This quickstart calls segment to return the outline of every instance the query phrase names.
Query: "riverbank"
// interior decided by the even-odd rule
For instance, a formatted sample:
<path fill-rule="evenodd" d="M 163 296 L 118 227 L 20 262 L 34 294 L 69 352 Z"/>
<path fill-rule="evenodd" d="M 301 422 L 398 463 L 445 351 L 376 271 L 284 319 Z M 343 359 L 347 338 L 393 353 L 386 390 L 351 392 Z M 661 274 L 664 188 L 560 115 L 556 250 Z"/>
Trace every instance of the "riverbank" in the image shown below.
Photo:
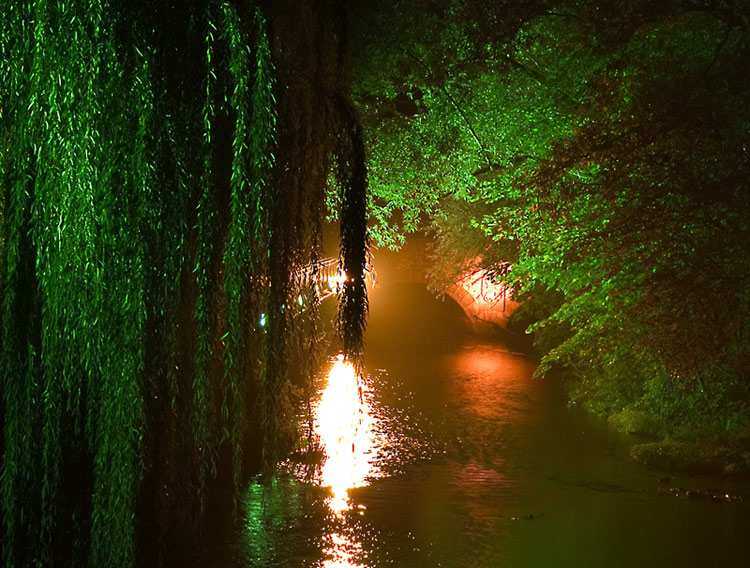
<path fill-rule="evenodd" d="M 627 411 L 609 415 L 608 422 L 622 432 L 641 437 L 646 441 L 633 445 L 630 452 L 632 458 L 649 469 L 673 472 L 750 477 L 750 427 L 738 428 L 719 434 L 708 429 L 701 433 L 692 433 L 688 434 L 645 414 Z"/>
<path fill-rule="evenodd" d="M 650 469 L 678 472 L 740 476 L 750 478 L 750 432 L 744 431 L 723 439 L 711 437 L 689 442 L 669 440 L 655 441 L 633 445 L 631 451 L 632 458 Z"/>
<path fill-rule="evenodd" d="M 630 449 L 631 458 L 648 469 L 671 473 L 701 474 L 750 478 L 750 428 L 746 415 L 737 410 L 743 405 L 735 404 L 733 415 L 723 414 L 720 405 L 714 405 L 713 411 L 691 415 L 683 413 L 683 420 L 663 418 L 657 408 L 641 410 L 631 409 L 644 399 L 629 399 L 622 390 L 604 388 L 614 386 L 606 381 L 584 381 L 558 369 L 550 374 L 564 383 L 570 405 L 582 407 L 593 414 L 605 418 L 612 427 L 637 439 Z M 696 408 L 695 399 L 686 394 L 685 405 Z M 674 408 L 679 404 L 679 400 L 674 399 L 669 402 Z M 723 425 L 728 422 L 741 424 L 730 428 Z"/>
<path fill-rule="evenodd" d="M 610 425 L 616 429 L 637 438 L 630 451 L 631 458 L 648 469 L 666 472 L 733 476 L 750 479 L 750 403 L 739 378 L 724 374 L 721 381 L 715 380 L 711 389 L 704 388 L 700 375 L 690 384 L 678 383 L 665 376 L 646 378 L 633 367 L 627 377 L 613 369 L 612 373 L 586 373 L 578 368 L 576 374 L 569 369 L 555 368 L 544 375 L 564 383 L 569 405 L 582 407 L 593 414 L 605 418 Z M 539 355 L 539 346 L 535 345 L 531 353 Z"/>

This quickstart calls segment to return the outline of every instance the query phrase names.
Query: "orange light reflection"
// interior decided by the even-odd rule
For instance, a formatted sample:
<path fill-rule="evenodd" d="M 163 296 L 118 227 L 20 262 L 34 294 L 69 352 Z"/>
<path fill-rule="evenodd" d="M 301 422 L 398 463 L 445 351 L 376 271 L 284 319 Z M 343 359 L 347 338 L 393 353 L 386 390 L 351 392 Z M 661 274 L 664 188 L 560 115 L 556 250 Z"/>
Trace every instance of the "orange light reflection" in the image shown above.
<path fill-rule="evenodd" d="M 331 535 L 332 541 L 332 546 L 324 551 L 330 556 L 323 564 L 323 568 L 357 568 L 364 565 L 356 562 L 353 557 L 355 553 L 361 552 L 362 548 L 360 544 L 352 541 L 351 539 L 344 535 L 336 533 Z"/>
<path fill-rule="evenodd" d="M 343 518 L 343 514 L 349 507 L 347 490 L 353 488 L 363 486 L 371 472 L 377 441 L 374 431 L 374 420 L 364 396 L 365 385 L 355 372 L 353 365 L 338 355 L 327 377 L 327 382 L 319 402 L 314 409 L 314 428 L 326 456 L 321 472 L 321 484 L 332 488 L 327 507 L 338 517 Z M 343 534 L 335 533 L 331 535 L 332 545 L 326 552 L 331 556 L 323 565 L 327 568 L 344 568 L 360 566 L 354 559 L 354 555 L 361 550 L 361 545 Z"/>
<path fill-rule="evenodd" d="M 347 509 L 347 489 L 362 486 L 370 472 L 375 440 L 369 405 L 364 402 L 362 381 L 356 375 L 353 365 L 339 355 L 327 377 L 327 382 L 314 415 L 315 431 L 320 438 L 326 457 L 321 473 L 322 484 L 330 486 L 333 496 L 329 506 L 335 512 L 340 513 Z"/>

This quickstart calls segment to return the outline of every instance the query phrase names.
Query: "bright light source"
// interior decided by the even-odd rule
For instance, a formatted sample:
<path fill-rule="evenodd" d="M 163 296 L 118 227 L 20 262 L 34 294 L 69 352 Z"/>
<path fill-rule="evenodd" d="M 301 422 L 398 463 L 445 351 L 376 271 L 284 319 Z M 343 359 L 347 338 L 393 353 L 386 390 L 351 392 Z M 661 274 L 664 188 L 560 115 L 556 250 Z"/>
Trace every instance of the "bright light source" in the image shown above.
<path fill-rule="evenodd" d="M 335 275 L 330 275 L 327 279 L 328 285 L 331 289 L 340 285 L 348 280 L 347 274 L 343 271 L 339 270 Z"/>
<path fill-rule="evenodd" d="M 495 282 L 494 277 L 485 270 L 481 269 L 474 272 L 466 273 L 459 279 L 458 283 L 476 300 L 480 300 L 490 304 L 495 304 L 506 298 L 508 290 L 505 285 Z"/>
<path fill-rule="evenodd" d="M 329 507 L 335 512 L 339 513 L 347 509 L 347 490 L 354 487 L 363 486 L 371 470 L 371 459 L 375 442 L 369 405 L 363 399 L 361 382 L 352 365 L 341 354 L 336 358 L 327 378 L 327 383 L 315 412 L 315 428 L 327 457 L 321 470 L 322 484 L 331 487 L 332 497 Z"/>

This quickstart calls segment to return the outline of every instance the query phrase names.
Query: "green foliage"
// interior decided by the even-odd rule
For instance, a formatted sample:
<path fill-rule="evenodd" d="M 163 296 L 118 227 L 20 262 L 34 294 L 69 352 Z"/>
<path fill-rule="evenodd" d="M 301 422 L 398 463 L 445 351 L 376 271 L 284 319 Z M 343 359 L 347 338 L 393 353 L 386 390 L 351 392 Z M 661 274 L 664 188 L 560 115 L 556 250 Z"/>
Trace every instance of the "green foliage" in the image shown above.
<path fill-rule="evenodd" d="M 623 432 L 645 436 L 660 437 L 665 434 L 664 425 L 648 414 L 632 410 L 625 410 L 616 414 L 612 414 L 609 418 L 609 422 L 614 425 L 617 429 Z"/>
<path fill-rule="evenodd" d="M 733 474 L 746 475 L 750 470 L 750 460 L 747 451 L 743 451 L 743 447 L 735 447 L 715 438 L 702 439 L 700 444 L 670 441 L 662 442 L 653 442 L 635 445 L 631 451 L 633 458 L 649 468 L 667 471 L 681 471 L 690 473 L 715 474 Z"/>
<path fill-rule="evenodd" d="M 747 56 L 750 15 L 742 3 L 697 6 L 668 1 L 656 6 L 635 0 L 619 3 L 559 2 L 504 14 L 483 6 L 480 25 L 466 2 L 446 1 L 418 30 L 416 37 L 409 36 L 386 8 L 378 12 L 380 25 L 362 43 L 361 53 L 379 53 L 390 65 L 371 67 L 362 58 L 357 93 L 370 145 L 373 235 L 380 244 L 395 243 L 394 220 L 408 233 L 421 222 L 437 236 L 433 287 L 440 290 L 468 264 L 482 259 L 483 267 L 501 273 L 527 303 L 516 318 L 530 323 L 542 355 L 539 375 L 557 367 L 578 378 L 571 396 L 602 413 L 639 413 L 674 427 L 707 424 L 721 431 L 742 425 L 750 412 L 747 318 L 750 199 L 746 145 L 748 78 L 738 71 Z M 406 34 L 410 41 L 398 43 L 393 36 Z"/>
<path fill-rule="evenodd" d="M 100 552 L 117 565 L 130 563 L 133 541 L 132 508 L 139 467 L 134 443 L 142 420 L 137 378 L 142 370 L 144 309 L 142 304 L 143 250 L 138 234 L 143 212 L 142 193 L 121 194 L 115 189 L 132 184 L 132 171 L 116 158 L 133 151 L 132 142 L 121 136 L 135 125 L 121 107 L 133 103 L 133 91 L 115 94 L 113 84 L 119 88 L 124 73 L 114 52 L 112 29 L 102 22 L 103 6 L 93 2 L 85 7 L 38 2 L 32 4 L 33 18 L 9 7 L 10 21 L 28 32 L 4 43 L 4 48 L 27 62 L 25 77 L 15 75 L 21 68 L 8 72 L 15 88 L 3 102 L 10 112 L 3 129 L 10 137 L 7 158 L 13 181 L 4 179 L 3 196 L 11 211 L 23 200 L 22 210 L 5 218 L 4 232 L 14 244 L 6 250 L 3 323 L 6 337 L 15 335 L 15 326 L 35 325 L 33 329 L 4 344 L 3 368 L 6 427 L 3 478 L 3 504 L 6 532 L 5 563 L 14 564 L 15 546 L 32 558 L 48 563 L 69 510 L 62 510 L 56 495 L 72 473 L 62 452 L 66 427 L 85 433 L 93 465 L 93 496 L 91 516 L 92 562 L 98 563 Z M 34 524 L 19 528 L 15 519 L 35 518 L 38 535 L 33 533 Z M 12 291 L 12 287 L 29 288 L 26 301 Z M 120 121 L 110 121 L 104 109 L 122 117 Z M 25 454 L 13 455 L 18 447 Z"/>
<path fill-rule="evenodd" d="M 310 29 L 304 44 L 289 6 L 261 9 L 254 4 L 207 2 L 177 6 L 33 1 L 0 3 L 0 160 L 1 385 L 3 430 L 0 499 L 3 523 L 2 552 L 5 566 L 58 565 L 122 566 L 170 562 L 179 541 L 198 530 L 206 504 L 229 488 L 235 504 L 242 485 L 266 460 L 270 470 L 291 422 L 289 362 L 309 355 L 294 347 L 314 345 L 315 305 L 304 318 L 295 309 L 301 268 L 317 258 L 325 181 L 338 135 L 350 142 L 359 128 L 355 114 L 334 112 L 326 97 L 346 88 L 337 46 L 343 41 L 330 24 L 335 5 L 306 7 L 329 30 L 323 37 Z M 366 177 L 361 146 L 345 157 L 343 202 L 364 203 Z M 277 85 L 303 53 L 329 81 L 321 90 Z M 356 273 L 356 262 L 364 266 L 366 242 L 363 230 L 346 239 L 344 263 Z M 349 321 L 362 321 L 367 299 L 361 293 L 353 303 Z M 363 207 L 347 212 L 350 227 L 364 226 Z M 261 312 L 269 315 L 270 332 L 258 325 Z"/>

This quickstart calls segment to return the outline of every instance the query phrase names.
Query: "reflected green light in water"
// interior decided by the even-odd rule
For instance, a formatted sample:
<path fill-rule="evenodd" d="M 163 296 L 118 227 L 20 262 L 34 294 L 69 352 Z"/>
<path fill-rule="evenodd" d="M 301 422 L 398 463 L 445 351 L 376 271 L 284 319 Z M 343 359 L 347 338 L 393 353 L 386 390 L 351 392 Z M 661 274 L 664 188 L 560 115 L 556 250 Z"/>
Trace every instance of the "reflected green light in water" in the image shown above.
<path fill-rule="evenodd" d="M 268 485 L 254 483 L 250 485 L 245 496 L 244 548 L 250 566 L 254 568 L 274 567 L 288 564 L 292 555 L 300 553 L 300 531 L 311 526 L 323 527 L 326 513 L 322 505 L 324 497 L 320 488 L 290 479 L 276 479 Z M 321 555 L 316 543 L 324 538 L 322 534 L 314 534 L 310 536 L 311 548 L 307 551 L 312 558 Z"/>

